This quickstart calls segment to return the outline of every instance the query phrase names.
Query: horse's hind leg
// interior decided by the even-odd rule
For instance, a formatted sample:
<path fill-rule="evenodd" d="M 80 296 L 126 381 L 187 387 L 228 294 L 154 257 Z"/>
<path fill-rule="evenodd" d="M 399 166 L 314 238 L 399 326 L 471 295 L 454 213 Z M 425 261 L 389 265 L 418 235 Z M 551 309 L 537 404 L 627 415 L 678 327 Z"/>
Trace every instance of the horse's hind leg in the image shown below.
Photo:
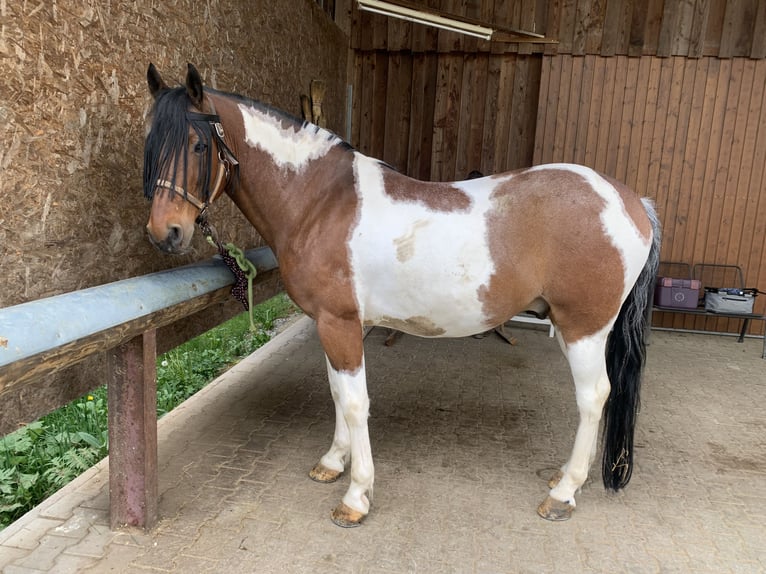
<path fill-rule="evenodd" d="M 336 427 L 332 446 L 310 473 L 312 478 L 321 482 L 332 482 L 343 472 L 350 456 L 351 464 L 351 483 L 341 502 L 333 512 L 332 518 L 335 523 L 343 527 L 358 526 L 369 511 L 369 501 L 374 479 L 374 470 L 367 423 L 369 408 L 362 342 L 362 332 L 359 323 L 331 318 L 317 321 L 318 332 L 326 353 L 329 379 L 331 391 L 336 408 Z"/>
<path fill-rule="evenodd" d="M 605 351 L 608 329 L 600 332 L 571 344 L 561 344 L 567 358 L 574 378 L 579 416 L 579 423 L 575 438 L 574 448 L 568 461 L 549 484 L 551 488 L 548 496 L 538 508 L 538 513 L 544 518 L 551 520 L 567 520 L 575 507 L 574 494 L 583 484 L 587 478 L 590 466 L 596 454 L 599 425 L 604 405 L 609 395 L 610 385 L 606 370 Z"/>

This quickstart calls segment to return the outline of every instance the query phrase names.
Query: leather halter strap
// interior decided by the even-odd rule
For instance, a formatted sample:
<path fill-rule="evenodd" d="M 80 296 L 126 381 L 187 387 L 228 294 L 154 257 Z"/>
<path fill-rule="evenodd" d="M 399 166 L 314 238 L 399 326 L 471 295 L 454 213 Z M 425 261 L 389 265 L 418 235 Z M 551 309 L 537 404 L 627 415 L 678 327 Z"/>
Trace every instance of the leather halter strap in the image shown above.
<path fill-rule="evenodd" d="M 238 161 L 231 150 L 226 144 L 224 139 L 225 135 L 223 127 L 220 121 L 220 116 L 215 113 L 213 103 L 209 102 L 213 113 L 186 112 L 190 122 L 206 122 L 210 124 L 212 133 L 218 152 L 219 165 L 215 182 L 209 196 L 203 201 L 187 192 L 184 187 L 175 184 L 169 180 L 159 179 L 155 182 L 155 187 L 168 189 L 177 193 L 185 200 L 199 210 L 198 220 L 204 220 L 207 209 L 231 183 L 230 176 L 232 168 L 238 165 Z"/>

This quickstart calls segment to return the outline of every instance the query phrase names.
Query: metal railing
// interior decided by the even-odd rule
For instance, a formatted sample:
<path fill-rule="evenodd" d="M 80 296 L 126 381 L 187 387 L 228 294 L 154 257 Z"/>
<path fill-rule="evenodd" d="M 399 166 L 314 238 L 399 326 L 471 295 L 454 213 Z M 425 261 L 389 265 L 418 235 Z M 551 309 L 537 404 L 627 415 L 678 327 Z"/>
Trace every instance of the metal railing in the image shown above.
<path fill-rule="evenodd" d="M 108 386 L 109 421 L 110 517 L 112 528 L 127 525 L 151 528 L 157 517 L 156 366 L 157 346 L 157 330 L 185 319 L 229 298 L 229 287 L 233 282 L 233 275 L 217 257 L 206 261 L 0 309 L 0 399 L 20 393 L 40 378 L 58 373 L 96 354 L 106 353 L 106 382 Z M 272 295 L 278 291 L 278 264 L 272 251 L 267 247 L 249 250 L 246 254 L 259 271 L 254 283 L 263 286 L 273 281 Z M 64 405 L 50 405 L 50 410 Z"/>

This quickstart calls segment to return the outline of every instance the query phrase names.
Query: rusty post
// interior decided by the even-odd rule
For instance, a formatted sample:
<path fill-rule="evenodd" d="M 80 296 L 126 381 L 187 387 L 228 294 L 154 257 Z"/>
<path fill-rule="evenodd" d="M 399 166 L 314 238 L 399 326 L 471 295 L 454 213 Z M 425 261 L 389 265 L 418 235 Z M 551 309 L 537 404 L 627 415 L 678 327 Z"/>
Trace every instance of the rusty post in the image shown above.
<path fill-rule="evenodd" d="M 156 330 L 152 329 L 107 352 L 108 413 L 109 421 L 109 465 L 110 521 L 112 530 L 125 526 L 133 526 L 151 530 L 157 520 L 158 492 L 156 394 Z"/>

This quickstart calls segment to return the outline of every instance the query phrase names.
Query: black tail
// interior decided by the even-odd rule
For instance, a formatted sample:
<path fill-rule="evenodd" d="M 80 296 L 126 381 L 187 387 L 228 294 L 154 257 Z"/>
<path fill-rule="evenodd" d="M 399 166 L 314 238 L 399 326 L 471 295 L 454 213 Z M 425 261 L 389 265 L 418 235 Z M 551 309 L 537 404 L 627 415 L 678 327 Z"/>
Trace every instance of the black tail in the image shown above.
<path fill-rule="evenodd" d="M 611 385 L 610 394 L 604 410 L 604 422 L 602 474 L 604 484 L 607 489 L 618 490 L 626 486 L 630 480 L 633 467 L 633 441 L 635 425 L 640 403 L 640 384 L 646 349 L 645 337 L 647 332 L 652 298 L 659 264 L 660 248 L 660 224 L 651 202 L 644 200 L 644 204 L 653 227 L 653 240 L 649 255 L 643 269 L 620 311 L 607 344 L 606 357 L 607 372 Z"/>

